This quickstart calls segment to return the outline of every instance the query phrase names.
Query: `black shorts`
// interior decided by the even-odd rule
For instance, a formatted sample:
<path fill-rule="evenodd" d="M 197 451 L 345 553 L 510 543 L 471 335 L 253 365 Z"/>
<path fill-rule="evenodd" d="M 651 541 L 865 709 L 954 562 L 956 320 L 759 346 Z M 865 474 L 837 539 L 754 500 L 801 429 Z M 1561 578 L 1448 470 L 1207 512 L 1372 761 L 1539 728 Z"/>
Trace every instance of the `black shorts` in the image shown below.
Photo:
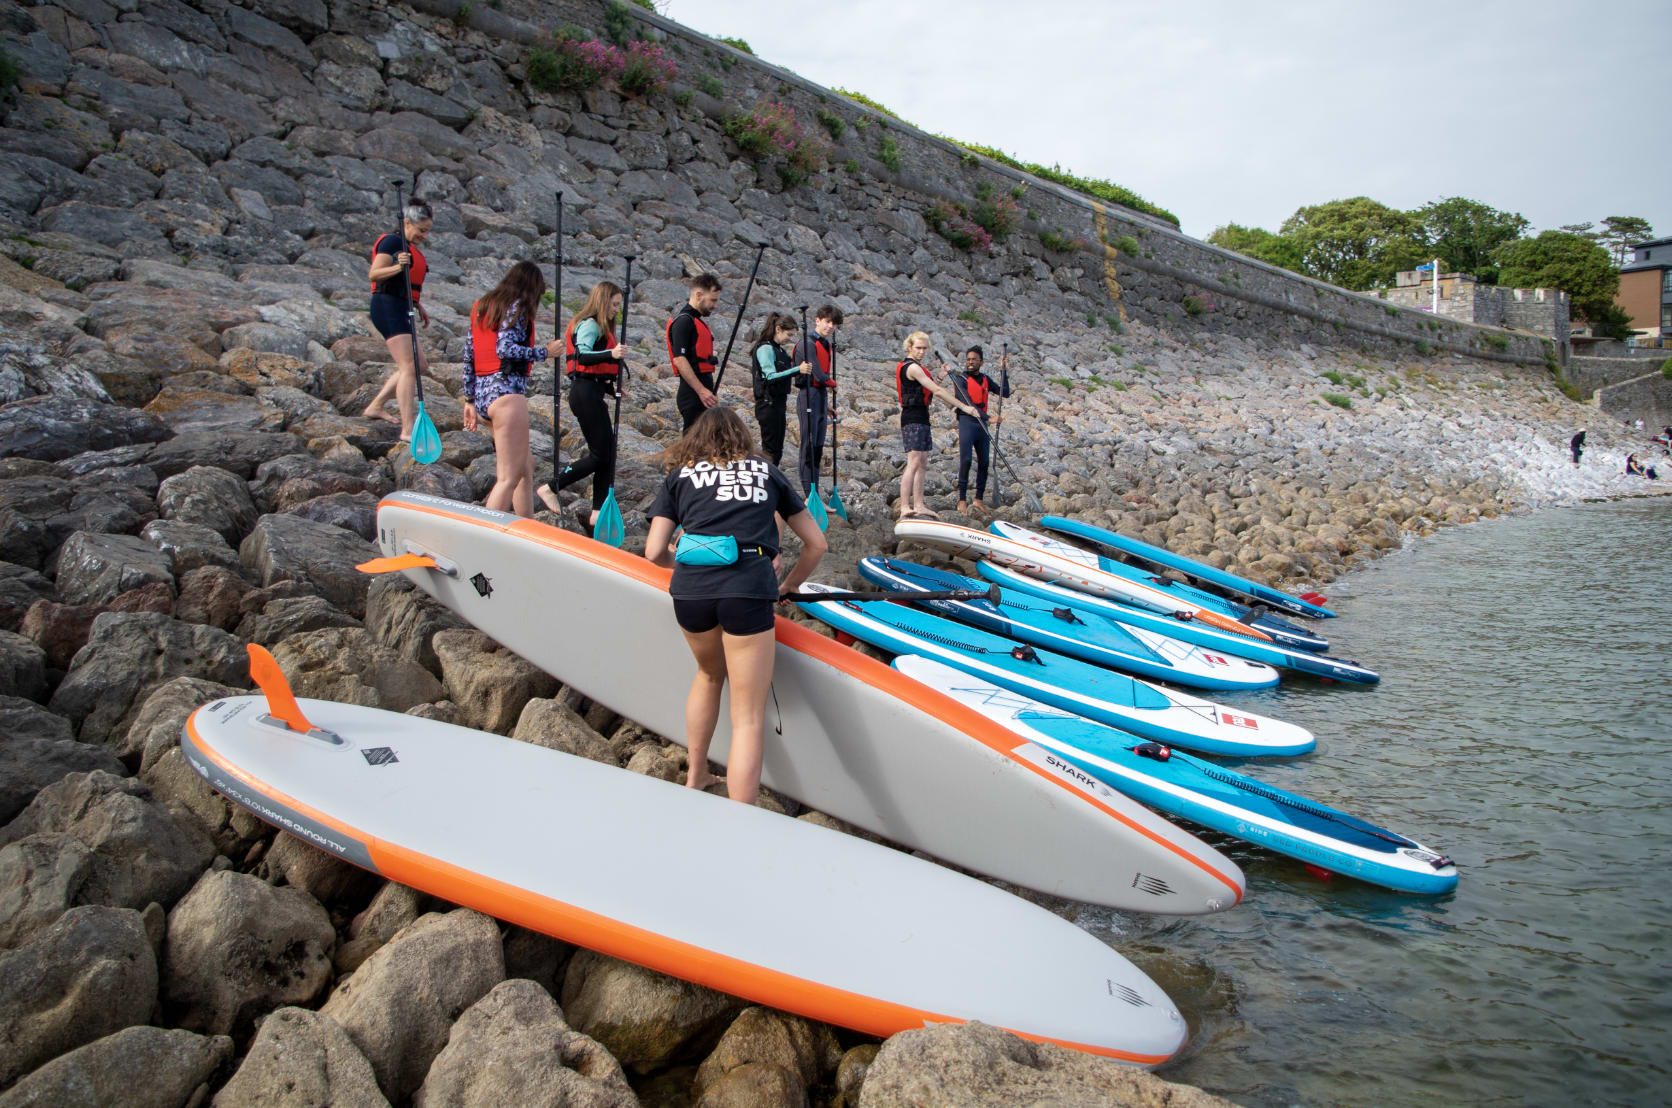
<path fill-rule="evenodd" d="M 768 599 L 727 597 L 683 600 L 675 598 L 673 603 L 676 620 L 682 629 L 693 634 L 705 633 L 718 626 L 727 634 L 742 636 L 771 631 L 775 624 L 774 602 Z"/>
<path fill-rule="evenodd" d="M 399 335 L 413 333 L 412 329 L 409 302 L 405 298 L 382 293 L 372 294 L 370 301 L 370 319 L 380 335 L 386 339 Z"/>

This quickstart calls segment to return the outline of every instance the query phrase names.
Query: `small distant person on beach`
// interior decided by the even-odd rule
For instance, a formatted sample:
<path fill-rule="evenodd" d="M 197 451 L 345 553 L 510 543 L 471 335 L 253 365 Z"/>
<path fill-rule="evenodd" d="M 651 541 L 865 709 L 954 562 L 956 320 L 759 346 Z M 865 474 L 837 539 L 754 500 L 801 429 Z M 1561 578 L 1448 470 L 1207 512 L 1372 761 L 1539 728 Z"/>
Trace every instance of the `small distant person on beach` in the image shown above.
<path fill-rule="evenodd" d="M 756 453 L 745 423 L 730 407 L 708 408 L 685 436 L 654 458 L 669 470 L 651 509 L 644 556 L 660 566 L 674 565 L 669 589 L 675 617 L 698 666 L 686 703 L 687 787 L 702 789 L 715 782 L 706 766 L 723 689 L 729 683 L 731 736 L 726 782 L 730 799 L 751 804 L 757 797 L 764 750 L 765 703 L 772 680 L 775 656 L 775 600 L 805 584 L 826 550 L 825 538 L 800 497 L 778 467 Z M 802 555 L 780 586 L 777 576 L 781 516 L 802 543 Z M 685 530 L 675 551 L 668 548 L 677 527 Z"/>
<path fill-rule="evenodd" d="M 833 335 L 844 320 L 844 313 L 834 305 L 826 304 L 818 307 L 812 337 L 797 344 L 792 357 L 798 363 L 808 363 L 810 368 L 796 382 L 800 391 L 797 404 L 800 439 L 799 475 L 804 493 L 809 493 L 818 480 L 829 419 L 829 396 L 836 383 L 833 374 Z"/>
<path fill-rule="evenodd" d="M 1629 475 L 1642 477 L 1653 480 L 1658 479 L 1658 472 L 1651 466 L 1646 466 L 1639 461 L 1636 454 L 1632 453 L 1627 456 L 1625 472 Z"/>
<path fill-rule="evenodd" d="M 755 414 L 760 431 L 762 450 L 774 466 L 781 466 L 787 415 L 787 401 L 796 374 L 809 372 L 808 364 L 795 365 L 788 349 L 798 331 L 796 320 L 788 313 L 771 312 L 756 337 L 751 352 L 751 364 Z"/>
<path fill-rule="evenodd" d="M 1570 440 L 1570 448 L 1574 467 L 1579 466 L 1586 437 L 1586 429 L 1580 429 Z"/>
<path fill-rule="evenodd" d="M 563 341 L 564 371 L 568 378 L 568 405 L 584 436 L 588 453 L 566 465 L 556 479 L 556 489 L 542 484 L 536 491 L 543 503 L 555 514 L 561 514 L 560 502 L 556 492 L 591 476 L 591 507 L 576 509 L 582 529 L 589 534 L 614 482 L 617 449 L 610 402 L 620 388 L 627 349 L 612 332 L 624 305 L 624 289 L 610 281 L 601 281 L 593 286 L 582 309 L 571 319 Z"/>
<path fill-rule="evenodd" d="M 514 264 L 496 287 L 472 306 L 463 367 L 464 430 L 475 431 L 481 418 L 489 423 L 495 446 L 496 480 L 485 501 L 485 507 L 529 518 L 533 513 L 533 462 L 529 440 L 528 381 L 532 362 L 542 362 L 562 348 L 558 338 L 536 346 L 534 319 L 547 284 L 539 266 L 525 260 Z"/>
<path fill-rule="evenodd" d="M 930 350 L 930 338 L 925 332 L 917 331 L 908 336 L 903 343 L 904 359 L 895 366 L 897 393 L 901 406 L 900 422 L 902 442 L 907 457 L 901 477 L 900 518 L 940 518 L 926 504 L 923 491 L 929 453 L 933 448 L 929 417 L 929 404 L 935 396 L 944 399 L 959 411 L 979 420 L 979 411 L 934 381 L 932 371 L 923 363 Z"/>
<path fill-rule="evenodd" d="M 383 234 L 375 241 L 367 277 L 371 283 L 370 317 L 397 365 L 361 414 L 366 418 L 383 419 L 400 424 L 400 442 L 409 442 L 416 417 L 417 336 L 412 332 L 409 308 L 415 310 L 419 324 L 427 328 L 430 320 L 420 298 L 428 263 L 418 247 L 429 235 L 433 226 L 433 212 L 424 201 L 412 197 L 403 209 L 403 232 Z M 399 419 L 383 409 L 390 396 L 397 399 Z M 406 275 L 410 273 L 411 301 L 407 299 Z"/>
<path fill-rule="evenodd" d="M 688 432 L 704 411 L 718 404 L 718 398 L 713 390 L 715 365 L 713 334 L 704 319 L 717 307 L 722 285 L 714 275 L 705 273 L 691 279 L 687 302 L 667 325 L 667 342 L 670 362 L 680 381 L 676 395 L 676 406 L 683 420 L 682 432 Z"/>
<path fill-rule="evenodd" d="M 976 512 L 985 514 L 987 510 L 984 500 L 990 461 L 991 435 L 987 417 L 988 401 L 997 386 L 999 397 L 1011 396 L 1008 380 L 1008 354 L 1001 355 L 1002 384 L 995 382 L 983 372 L 984 353 L 980 345 L 973 345 L 964 354 L 964 373 L 953 375 L 951 384 L 958 398 L 980 411 L 979 419 L 962 413 L 957 414 L 959 463 L 957 512 L 965 513 L 973 506 Z M 972 454 L 976 464 L 975 495 L 972 506 L 967 500 Z"/>

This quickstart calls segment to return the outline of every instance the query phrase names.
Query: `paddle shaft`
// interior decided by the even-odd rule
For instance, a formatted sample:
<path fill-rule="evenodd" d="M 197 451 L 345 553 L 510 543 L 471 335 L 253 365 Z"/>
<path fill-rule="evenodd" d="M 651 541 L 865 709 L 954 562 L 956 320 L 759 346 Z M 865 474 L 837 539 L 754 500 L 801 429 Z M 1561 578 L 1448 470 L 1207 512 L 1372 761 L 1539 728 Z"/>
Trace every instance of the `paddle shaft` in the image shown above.
<path fill-rule="evenodd" d="M 997 604 L 1000 600 L 1000 588 L 996 584 L 984 590 L 975 589 L 910 592 L 881 590 L 877 591 L 788 593 L 781 595 L 779 599 L 805 602 L 838 601 L 869 601 L 914 602 L 938 600 L 985 600 Z"/>
<path fill-rule="evenodd" d="M 834 328 L 829 338 L 830 354 L 829 376 L 831 384 L 827 419 L 831 427 L 832 443 L 832 503 L 839 505 L 839 424 L 837 398 L 836 371 L 837 346 Z"/>
<path fill-rule="evenodd" d="M 402 272 L 408 306 L 410 334 L 413 356 L 417 403 L 421 409 L 423 402 L 422 371 L 421 354 L 417 338 L 417 323 L 415 306 L 413 301 L 409 264 L 402 267 Z M 400 181 L 393 182 L 397 197 L 397 232 L 405 248 L 404 252 L 411 254 L 411 244 L 407 240 L 405 232 L 404 201 L 403 187 Z"/>
<path fill-rule="evenodd" d="M 731 333 L 728 338 L 721 362 L 714 379 L 713 391 L 717 394 L 737 335 L 740 328 L 747 305 L 767 244 L 763 242 L 758 244 L 757 254 L 746 287 L 744 295 L 740 303 Z"/>
<path fill-rule="evenodd" d="M 992 452 L 993 456 L 993 496 L 995 505 L 1002 505 L 999 468 L 1000 453 L 999 438 L 1002 432 L 1002 416 L 1005 388 L 1008 383 L 1008 341 L 1003 343 L 1003 352 L 1001 358 L 1001 386 L 996 401 L 995 419 L 997 426 L 993 434 Z"/>
<path fill-rule="evenodd" d="M 627 255 L 623 291 L 623 304 L 621 324 L 621 334 L 617 341 L 621 345 L 626 346 L 627 327 L 631 300 L 631 273 L 635 255 Z M 612 431 L 612 443 L 618 443 L 621 399 L 627 376 L 627 367 L 624 360 L 620 367 L 616 383 Z M 614 490 L 614 471 L 612 468 L 612 478 L 611 489 Z"/>
<path fill-rule="evenodd" d="M 567 360 L 560 357 L 554 377 L 554 408 L 553 473 L 551 489 L 554 500 L 559 496 L 559 482 L 561 475 L 561 447 L 562 425 L 561 415 L 563 383 Z M 554 252 L 555 260 L 555 273 L 554 336 L 561 338 L 564 334 L 561 323 L 562 301 L 561 297 L 563 260 L 562 227 L 563 207 L 563 192 L 559 190 L 555 191 L 556 223 Z"/>

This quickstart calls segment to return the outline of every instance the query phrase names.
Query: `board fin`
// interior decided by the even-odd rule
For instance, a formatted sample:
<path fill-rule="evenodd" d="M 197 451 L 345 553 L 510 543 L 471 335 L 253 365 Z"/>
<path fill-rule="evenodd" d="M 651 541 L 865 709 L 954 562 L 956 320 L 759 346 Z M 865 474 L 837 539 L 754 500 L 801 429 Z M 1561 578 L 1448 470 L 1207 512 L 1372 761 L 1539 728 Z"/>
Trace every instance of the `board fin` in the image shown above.
<path fill-rule="evenodd" d="M 411 553 L 396 556 L 376 558 L 358 565 L 354 568 L 361 572 L 374 575 L 401 571 L 408 569 L 426 568 L 437 569 L 441 568 L 432 556 Z"/>
<path fill-rule="evenodd" d="M 1303 867 L 1314 877 L 1323 881 L 1331 881 L 1334 875 L 1332 872 L 1322 867 L 1309 863 L 1303 862 Z"/>
<path fill-rule="evenodd" d="M 305 734 L 319 729 L 303 714 L 278 663 L 264 647 L 252 643 L 247 646 L 250 662 L 250 676 L 266 698 L 269 715 L 297 732 Z"/>

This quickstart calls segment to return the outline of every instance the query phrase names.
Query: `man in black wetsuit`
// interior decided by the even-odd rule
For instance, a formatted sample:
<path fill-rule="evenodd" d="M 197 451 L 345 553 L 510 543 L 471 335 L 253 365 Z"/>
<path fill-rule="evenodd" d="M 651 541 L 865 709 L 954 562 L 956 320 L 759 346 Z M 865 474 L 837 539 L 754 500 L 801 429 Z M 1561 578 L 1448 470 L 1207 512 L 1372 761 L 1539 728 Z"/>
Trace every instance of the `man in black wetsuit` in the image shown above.
<path fill-rule="evenodd" d="M 811 364 L 804 386 L 797 377 L 800 392 L 797 404 L 800 439 L 799 475 L 805 494 L 818 482 L 826 436 L 829 407 L 828 398 L 835 385 L 832 358 L 835 330 L 845 321 L 843 312 L 832 304 L 824 304 L 817 311 L 813 334 L 809 340 L 798 341 L 791 361 Z"/>
<path fill-rule="evenodd" d="M 1570 439 L 1570 450 L 1572 454 L 1573 465 L 1577 467 L 1579 465 L 1586 437 L 1586 429 L 1581 429 Z"/>
<path fill-rule="evenodd" d="M 996 385 L 1000 397 L 1009 397 L 1011 393 L 1008 378 L 1008 354 L 1001 359 L 1001 383 L 996 383 L 983 372 L 984 356 L 981 346 L 971 346 L 964 355 L 964 374 L 953 374 L 951 381 L 955 395 L 979 411 L 979 418 L 961 412 L 957 414 L 959 437 L 958 499 L 957 509 L 960 513 L 967 512 L 967 495 L 972 455 L 976 464 L 975 496 L 973 506 L 977 512 L 986 513 L 984 501 L 991 450 L 991 436 L 987 418 L 988 401 Z"/>
<path fill-rule="evenodd" d="M 703 318 L 712 313 L 719 300 L 721 285 L 715 275 L 704 273 L 690 280 L 688 302 L 668 324 L 667 339 L 670 362 L 680 381 L 675 402 L 683 421 L 682 431 L 688 431 L 702 412 L 720 402 L 713 389 L 715 364 L 713 335 Z"/>

